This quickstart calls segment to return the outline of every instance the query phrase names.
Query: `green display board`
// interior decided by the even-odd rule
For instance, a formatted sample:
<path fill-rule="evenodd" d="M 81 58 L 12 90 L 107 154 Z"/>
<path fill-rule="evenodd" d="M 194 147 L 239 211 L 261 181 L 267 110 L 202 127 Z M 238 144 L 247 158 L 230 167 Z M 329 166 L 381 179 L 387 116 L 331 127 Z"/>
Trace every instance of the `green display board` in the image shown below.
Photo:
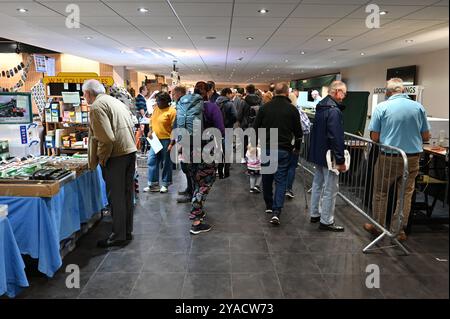
<path fill-rule="evenodd" d="M 336 78 L 337 74 L 331 74 L 329 75 L 325 75 L 307 79 L 299 80 L 295 81 L 297 82 L 296 84 L 297 88 L 301 91 L 306 90 L 313 88 L 320 88 L 324 86 L 329 86 Z"/>
<path fill-rule="evenodd" d="M 346 107 L 343 113 L 344 121 L 344 128 L 345 132 L 351 133 L 356 135 L 363 136 L 367 118 L 368 104 L 368 99 L 371 92 L 359 91 L 349 91 L 347 95 L 343 102 Z"/>

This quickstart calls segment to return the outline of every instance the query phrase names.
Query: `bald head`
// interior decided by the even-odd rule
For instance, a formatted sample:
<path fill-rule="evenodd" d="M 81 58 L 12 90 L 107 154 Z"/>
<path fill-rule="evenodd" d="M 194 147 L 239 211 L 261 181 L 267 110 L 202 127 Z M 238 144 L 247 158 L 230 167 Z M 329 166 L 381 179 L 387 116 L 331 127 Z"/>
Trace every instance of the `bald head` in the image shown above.
<path fill-rule="evenodd" d="M 345 83 L 341 81 L 337 80 L 335 81 L 334 81 L 330 84 L 328 92 L 331 97 L 336 101 L 338 102 L 342 102 L 345 97 L 347 93 L 347 87 Z"/>
<path fill-rule="evenodd" d="M 289 88 L 288 84 L 284 82 L 280 82 L 275 85 L 274 92 L 275 95 L 289 96 Z"/>

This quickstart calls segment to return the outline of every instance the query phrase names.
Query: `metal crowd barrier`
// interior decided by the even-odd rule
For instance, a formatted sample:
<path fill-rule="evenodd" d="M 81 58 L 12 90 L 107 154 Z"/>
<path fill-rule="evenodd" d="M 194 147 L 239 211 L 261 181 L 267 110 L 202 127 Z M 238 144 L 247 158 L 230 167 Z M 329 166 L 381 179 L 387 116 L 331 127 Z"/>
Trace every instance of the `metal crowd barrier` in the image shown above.
<path fill-rule="evenodd" d="M 409 254 L 408 250 L 398 241 L 397 236 L 402 228 L 404 217 L 404 198 L 408 174 L 408 159 L 405 153 L 401 149 L 377 143 L 365 138 L 351 134 L 345 132 L 345 147 L 351 155 L 351 163 L 348 171 L 339 175 L 339 196 L 377 228 L 379 235 L 362 250 L 368 252 L 387 235 L 391 240 L 392 244 L 399 246 L 405 254 Z M 305 201 L 307 191 L 306 184 L 313 181 L 309 181 L 306 175 L 310 173 L 310 178 L 314 175 L 315 169 L 314 164 L 307 161 L 310 145 L 310 135 L 305 135 L 303 140 L 299 163 L 304 182 Z M 374 201 L 374 193 L 378 199 Z M 306 208 L 309 205 L 306 200 Z M 394 203 L 396 197 L 396 205 Z"/>

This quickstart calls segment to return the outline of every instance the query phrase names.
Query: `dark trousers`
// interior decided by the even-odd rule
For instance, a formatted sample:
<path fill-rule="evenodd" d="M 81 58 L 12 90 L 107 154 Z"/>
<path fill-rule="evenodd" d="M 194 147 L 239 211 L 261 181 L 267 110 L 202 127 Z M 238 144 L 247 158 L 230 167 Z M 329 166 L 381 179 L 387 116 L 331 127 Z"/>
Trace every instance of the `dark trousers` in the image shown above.
<path fill-rule="evenodd" d="M 107 195 L 113 221 L 112 232 L 116 240 L 126 240 L 126 234 L 131 234 L 133 230 L 133 214 L 134 206 L 133 202 L 134 196 L 134 181 L 136 157 L 136 152 L 122 156 L 109 158 L 104 168 L 102 168 L 106 186 Z"/>
<path fill-rule="evenodd" d="M 287 179 L 289 166 L 291 162 L 292 153 L 284 150 L 278 149 L 277 163 L 277 171 L 273 174 L 262 174 L 263 194 L 267 209 L 272 209 L 274 212 L 281 213 L 281 209 L 283 208 L 287 183 Z M 273 193 L 273 184 L 275 181 L 275 193 Z M 270 163 L 263 163 L 262 166 L 268 166 Z"/>
<path fill-rule="evenodd" d="M 187 186 L 186 190 L 190 195 L 192 198 L 193 192 L 193 182 L 191 177 L 190 176 L 188 168 L 188 164 L 181 162 L 181 168 L 183 173 L 185 174 L 187 182 Z"/>

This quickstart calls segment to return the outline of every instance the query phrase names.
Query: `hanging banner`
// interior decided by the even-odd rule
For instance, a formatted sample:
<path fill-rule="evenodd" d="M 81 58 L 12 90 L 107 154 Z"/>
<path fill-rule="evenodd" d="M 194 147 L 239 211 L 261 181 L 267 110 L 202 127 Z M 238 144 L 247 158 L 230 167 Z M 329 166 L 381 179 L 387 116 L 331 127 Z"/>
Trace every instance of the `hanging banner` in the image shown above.
<path fill-rule="evenodd" d="M 82 84 L 85 80 L 93 79 L 97 80 L 106 86 L 112 86 L 114 83 L 114 79 L 110 76 L 99 76 L 95 73 L 69 73 L 61 72 L 54 76 L 46 76 L 42 79 L 45 86 L 51 83 L 69 83 Z"/>

